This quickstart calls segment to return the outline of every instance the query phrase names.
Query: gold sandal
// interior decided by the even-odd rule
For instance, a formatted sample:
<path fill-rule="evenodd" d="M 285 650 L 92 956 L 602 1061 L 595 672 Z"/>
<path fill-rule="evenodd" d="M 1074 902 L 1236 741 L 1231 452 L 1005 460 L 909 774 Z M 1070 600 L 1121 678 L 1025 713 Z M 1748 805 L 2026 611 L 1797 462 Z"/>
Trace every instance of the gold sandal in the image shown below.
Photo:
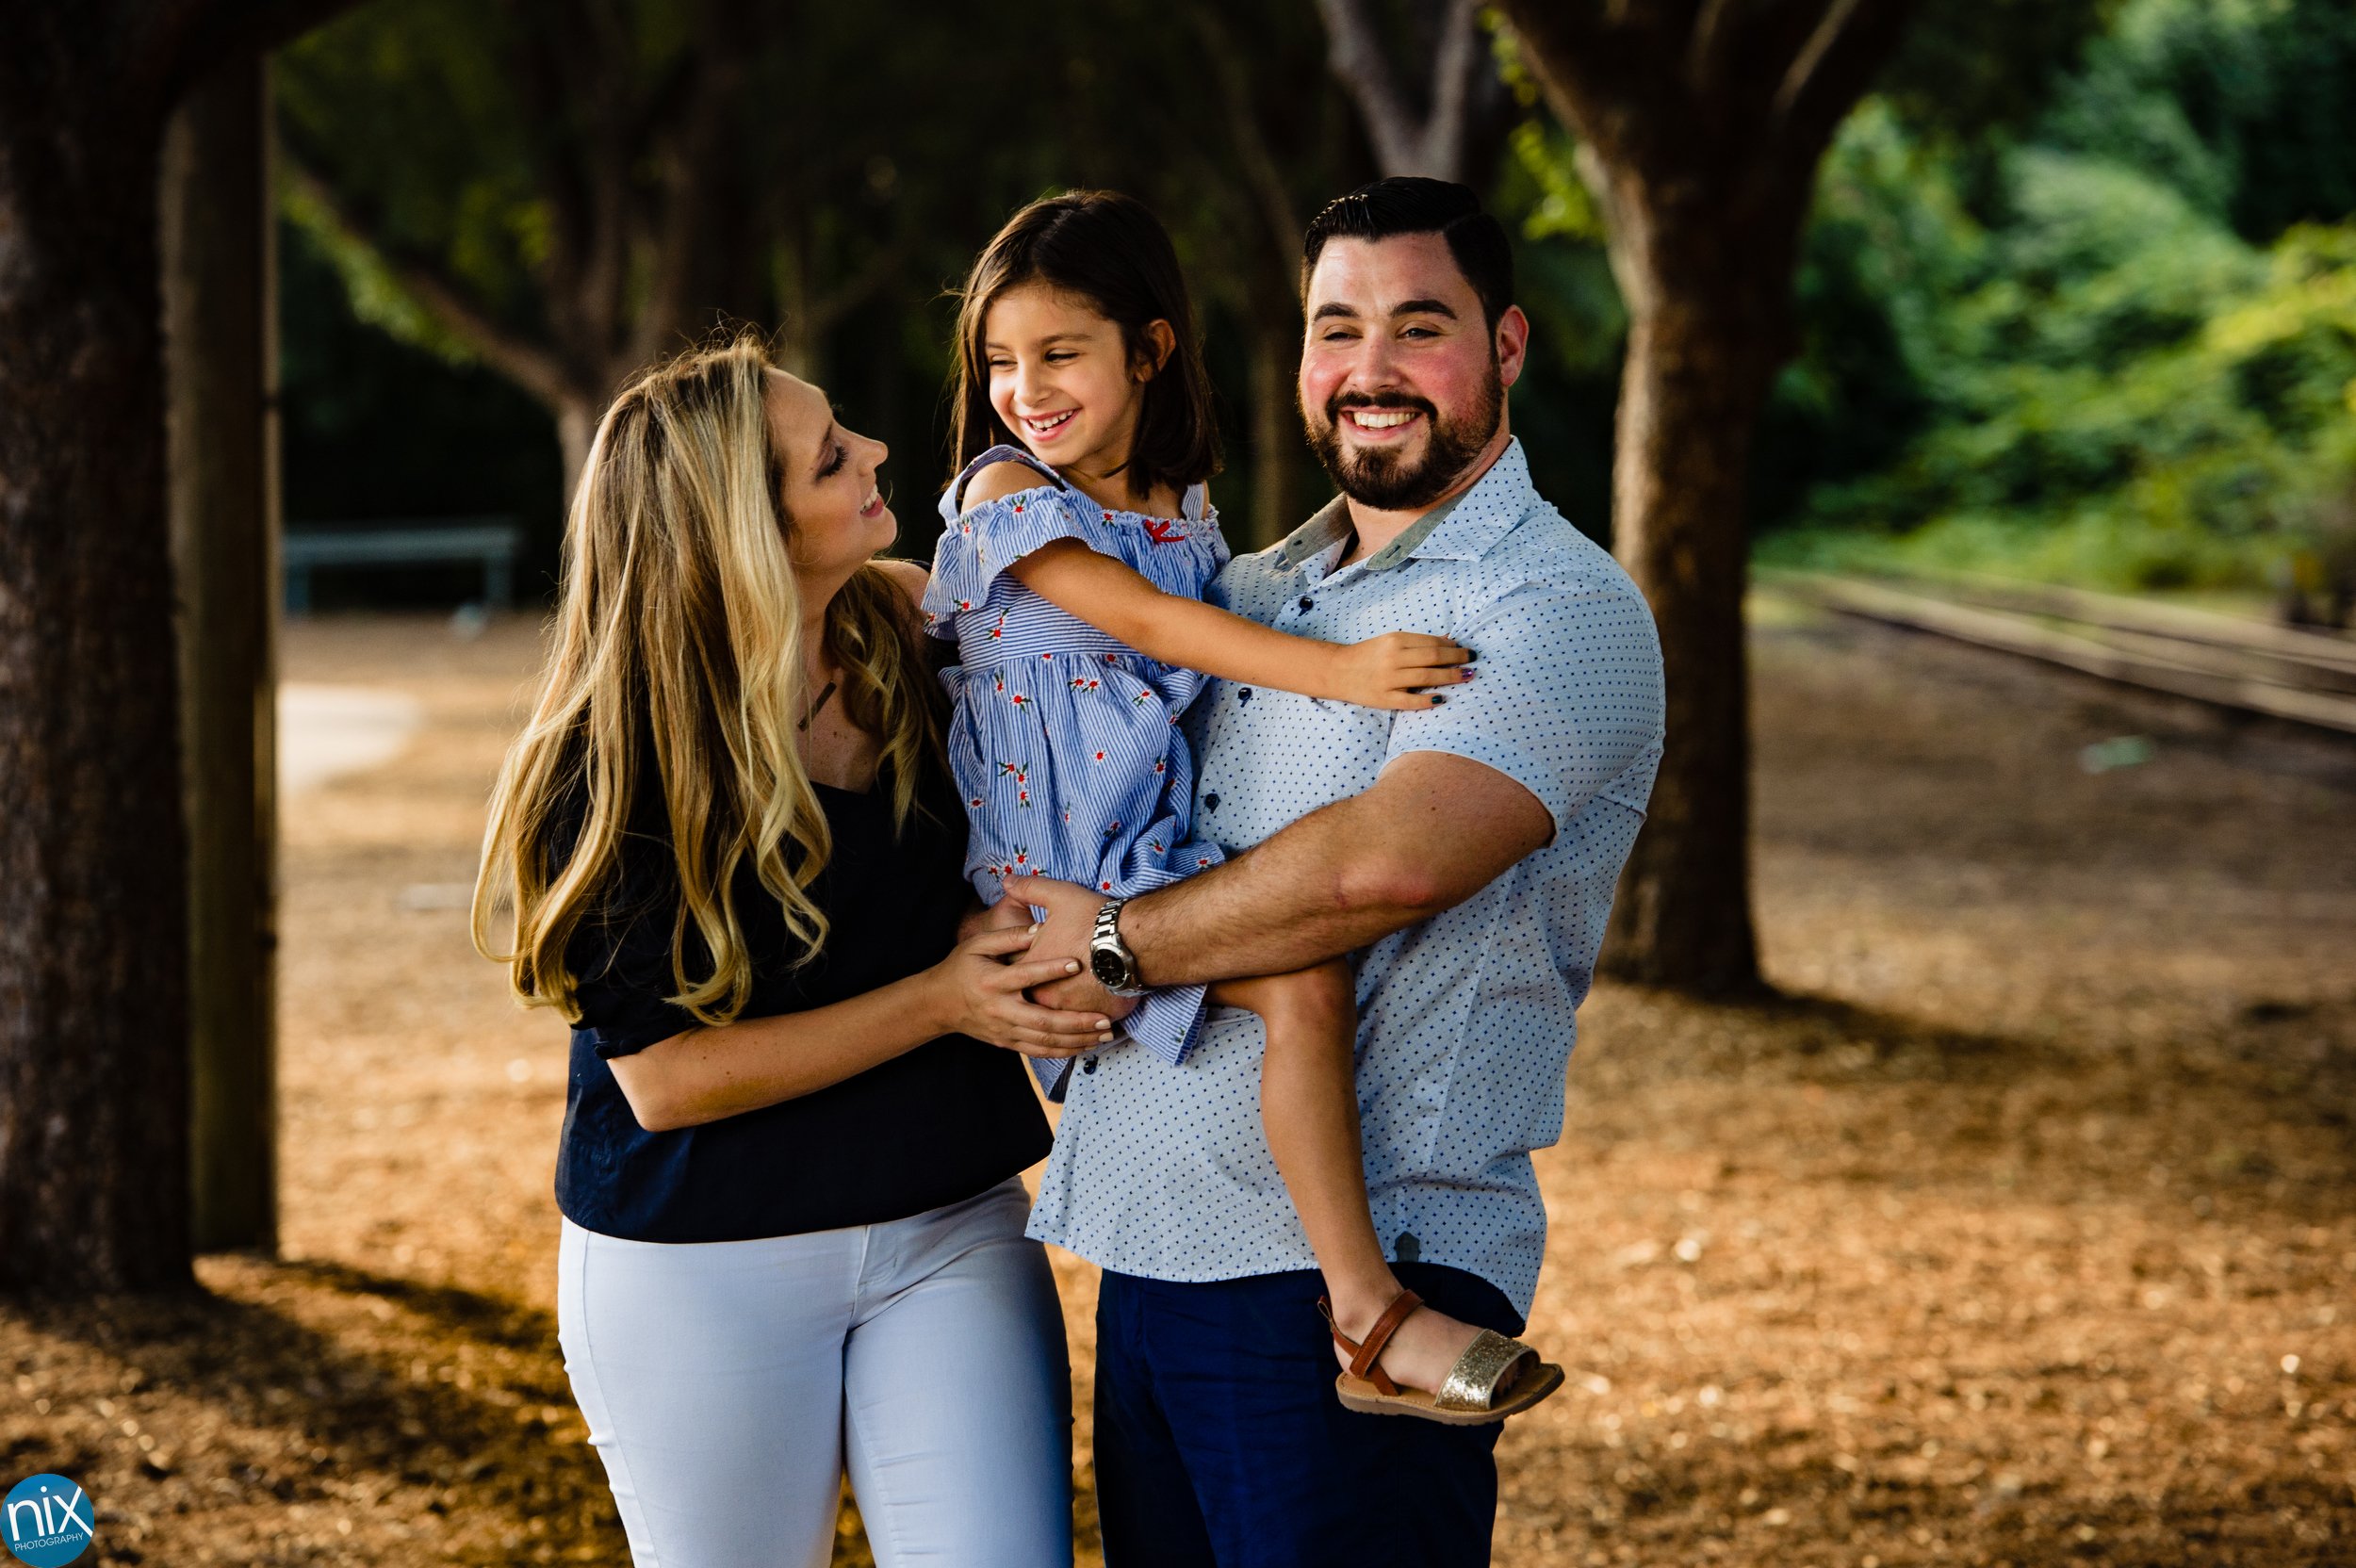
<path fill-rule="evenodd" d="M 1532 1408 L 1561 1387 L 1565 1378 L 1562 1367 L 1542 1361 L 1533 1347 L 1484 1329 L 1460 1356 L 1436 1393 L 1399 1386 L 1379 1365 L 1380 1356 L 1399 1326 L 1424 1302 L 1414 1291 L 1402 1290 L 1376 1321 L 1363 1344 L 1351 1342 L 1335 1324 L 1328 1298 L 1317 1301 L 1334 1341 L 1350 1356 L 1349 1370 L 1336 1376 L 1336 1394 L 1344 1407 L 1362 1413 L 1407 1415 L 1450 1425 L 1470 1426 L 1497 1423 Z"/>

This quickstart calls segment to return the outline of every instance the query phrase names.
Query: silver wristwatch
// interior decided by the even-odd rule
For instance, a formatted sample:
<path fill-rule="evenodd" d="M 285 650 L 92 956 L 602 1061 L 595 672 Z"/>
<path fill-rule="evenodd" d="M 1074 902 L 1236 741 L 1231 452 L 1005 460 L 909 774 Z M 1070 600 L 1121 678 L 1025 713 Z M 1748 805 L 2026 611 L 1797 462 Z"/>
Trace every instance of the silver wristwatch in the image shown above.
<path fill-rule="evenodd" d="M 1118 919 L 1126 900 L 1118 898 L 1106 900 L 1098 913 L 1089 948 L 1090 968 L 1094 977 L 1112 996 L 1132 997 L 1143 994 L 1146 988 L 1139 981 L 1136 956 L 1121 940 L 1118 928 Z"/>

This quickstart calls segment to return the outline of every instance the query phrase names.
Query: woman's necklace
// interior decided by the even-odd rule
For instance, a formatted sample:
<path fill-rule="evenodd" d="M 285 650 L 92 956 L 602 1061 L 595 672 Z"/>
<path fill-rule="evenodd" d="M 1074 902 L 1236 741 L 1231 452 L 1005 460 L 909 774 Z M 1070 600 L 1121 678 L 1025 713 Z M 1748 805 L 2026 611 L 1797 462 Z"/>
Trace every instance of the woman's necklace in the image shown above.
<path fill-rule="evenodd" d="M 797 726 L 797 730 L 806 732 L 814 717 L 823 708 L 837 689 L 837 683 L 833 680 L 828 680 L 812 702 L 808 706 L 805 715 Z"/>

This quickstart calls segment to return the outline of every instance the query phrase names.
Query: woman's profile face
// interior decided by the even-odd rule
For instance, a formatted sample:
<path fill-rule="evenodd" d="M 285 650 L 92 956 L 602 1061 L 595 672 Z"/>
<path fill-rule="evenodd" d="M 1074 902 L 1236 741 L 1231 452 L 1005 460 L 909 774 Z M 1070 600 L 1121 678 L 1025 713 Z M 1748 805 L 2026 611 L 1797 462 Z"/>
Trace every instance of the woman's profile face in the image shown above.
<path fill-rule="evenodd" d="M 825 395 L 814 386 L 780 370 L 768 371 L 766 407 L 772 446 L 784 473 L 780 503 L 790 522 L 789 551 L 797 575 L 817 582 L 844 578 L 896 539 L 898 521 L 879 492 L 878 471 L 889 453 L 885 445 L 842 427 Z"/>

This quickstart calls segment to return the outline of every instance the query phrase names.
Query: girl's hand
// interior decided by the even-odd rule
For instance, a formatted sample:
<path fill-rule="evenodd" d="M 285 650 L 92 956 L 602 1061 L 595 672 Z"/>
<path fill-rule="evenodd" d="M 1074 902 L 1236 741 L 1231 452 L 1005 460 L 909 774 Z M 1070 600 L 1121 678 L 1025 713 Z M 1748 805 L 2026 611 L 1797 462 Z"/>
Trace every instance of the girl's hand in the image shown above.
<path fill-rule="evenodd" d="M 941 1021 L 944 1032 L 959 1033 L 1031 1056 L 1062 1059 L 1111 1042 L 1110 1021 L 1100 1013 L 1066 1011 L 1037 1005 L 1023 994 L 1029 988 L 1070 977 L 1080 970 L 1075 959 L 1021 959 L 1035 939 L 1035 928 L 1026 924 L 986 930 L 964 941 L 929 972 L 941 997 Z"/>
<path fill-rule="evenodd" d="M 1474 658 L 1473 652 L 1442 636 L 1408 632 L 1391 632 L 1354 644 L 1335 646 L 1333 690 L 1318 694 L 1370 707 L 1398 710 L 1421 710 L 1438 705 L 1444 697 L 1422 689 L 1455 685 L 1472 678 L 1472 670 L 1464 668 Z"/>
<path fill-rule="evenodd" d="M 1027 907 L 1016 900 L 1002 897 L 997 903 L 988 906 L 982 906 L 977 899 L 973 900 L 960 921 L 957 932 L 957 941 L 962 942 L 984 931 L 1028 926 L 1034 923 Z"/>

